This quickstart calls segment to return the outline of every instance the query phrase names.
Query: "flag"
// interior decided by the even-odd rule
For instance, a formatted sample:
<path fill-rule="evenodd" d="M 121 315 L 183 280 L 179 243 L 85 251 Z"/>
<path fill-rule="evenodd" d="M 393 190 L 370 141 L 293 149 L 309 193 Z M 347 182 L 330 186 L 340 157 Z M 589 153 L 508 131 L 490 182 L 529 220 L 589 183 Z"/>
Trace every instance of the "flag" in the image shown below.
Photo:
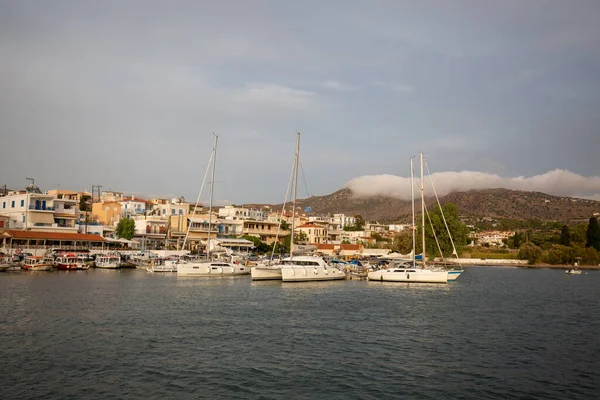
<path fill-rule="evenodd" d="M 312 210 L 313 209 L 309 206 L 307 206 L 304 211 L 307 213 L 311 212 Z"/>

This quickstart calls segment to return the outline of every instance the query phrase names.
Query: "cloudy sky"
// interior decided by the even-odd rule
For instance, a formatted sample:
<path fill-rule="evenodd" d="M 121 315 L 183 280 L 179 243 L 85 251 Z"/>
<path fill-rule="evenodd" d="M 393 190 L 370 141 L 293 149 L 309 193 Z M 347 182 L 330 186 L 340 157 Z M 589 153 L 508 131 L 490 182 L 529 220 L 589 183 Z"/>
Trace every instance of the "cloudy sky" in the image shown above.
<path fill-rule="evenodd" d="M 234 203 L 283 201 L 293 161 L 296 131 L 302 132 L 300 155 L 305 179 L 299 185 L 299 196 L 328 194 L 346 185 L 358 191 L 395 192 L 396 176 L 409 176 L 408 158 L 423 151 L 433 172 L 446 172 L 447 186 L 461 188 L 508 185 L 520 180 L 538 185 L 519 184 L 552 193 L 593 197 L 600 192 L 600 28 L 600 2 L 595 0 L 411 1 L 149 1 L 52 1 L 0 0 L 0 184 L 21 188 L 31 176 L 41 188 L 89 189 L 93 186 L 150 196 L 182 196 L 195 199 L 208 163 L 215 131 L 220 134 L 214 198 Z"/>

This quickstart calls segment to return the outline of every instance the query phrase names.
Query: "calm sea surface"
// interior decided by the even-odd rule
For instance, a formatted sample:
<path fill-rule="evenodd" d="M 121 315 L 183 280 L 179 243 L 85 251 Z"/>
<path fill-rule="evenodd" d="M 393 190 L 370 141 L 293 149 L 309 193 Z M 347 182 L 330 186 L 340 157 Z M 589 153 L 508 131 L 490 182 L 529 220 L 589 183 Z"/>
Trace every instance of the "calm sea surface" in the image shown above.
<path fill-rule="evenodd" d="M 104 270 L 45 272 L 9 272 L 0 274 L 0 399 L 137 399 L 160 398 L 186 399 L 209 398 L 276 399 L 377 399 L 396 398 L 439 399 L 598 399 L 600 395 L 600 270 L 567 277 L 563 270 L 471 267 L 453 284 L 435 285 L 347 281 L 312 283 L 251 282 L 250 277 L 224 278 L 179 278 L 174 274 L 150 274 L 140 270 Z"/>

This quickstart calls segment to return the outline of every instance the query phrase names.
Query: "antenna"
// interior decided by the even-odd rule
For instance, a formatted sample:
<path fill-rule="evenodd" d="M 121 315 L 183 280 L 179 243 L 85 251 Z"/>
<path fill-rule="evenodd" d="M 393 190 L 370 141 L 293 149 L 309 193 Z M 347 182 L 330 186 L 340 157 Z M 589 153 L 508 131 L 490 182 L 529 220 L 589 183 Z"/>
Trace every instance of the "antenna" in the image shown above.
<path fill-rule="evenodd" d="M 34 186 L 34 180 L 35 182 L 34 178 L 31 178 L 27 177 L 24 179 L 31 181 L 31 186 Z"/>

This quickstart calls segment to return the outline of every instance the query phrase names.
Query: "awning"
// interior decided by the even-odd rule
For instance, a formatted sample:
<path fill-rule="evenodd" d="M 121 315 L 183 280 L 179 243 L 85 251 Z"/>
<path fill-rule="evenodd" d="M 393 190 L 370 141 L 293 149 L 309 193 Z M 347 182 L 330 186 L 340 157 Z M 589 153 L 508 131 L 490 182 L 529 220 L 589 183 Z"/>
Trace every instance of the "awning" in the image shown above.
<path fill-rule="evenodd" d="M 53 213 L 41 212 L 29 212 L 27 215 L 28 221 L 29 223 L 33 223 L 54 224 L 54 215 Z"/>

